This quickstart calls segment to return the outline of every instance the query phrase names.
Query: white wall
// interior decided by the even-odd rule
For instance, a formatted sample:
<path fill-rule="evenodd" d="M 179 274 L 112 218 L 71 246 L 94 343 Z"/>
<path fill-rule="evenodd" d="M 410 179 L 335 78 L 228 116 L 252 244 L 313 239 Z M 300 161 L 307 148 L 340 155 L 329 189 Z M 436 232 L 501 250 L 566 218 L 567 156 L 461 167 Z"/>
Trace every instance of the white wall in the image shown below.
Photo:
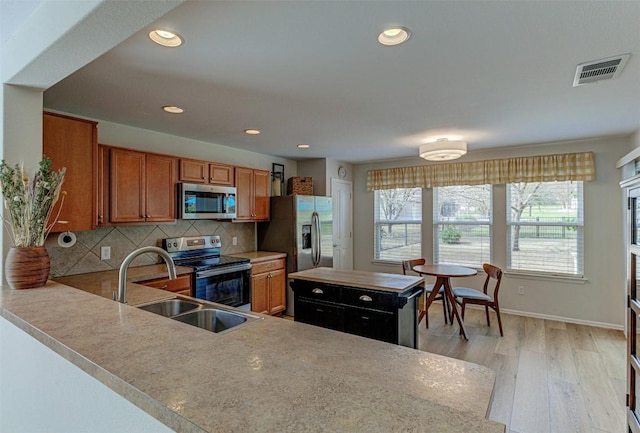
<path fill-rule="evenodd" d="M 98 122 L 98 143 L 173 155 L 219 162 L 234 165 L 267 170 L 272 171 L 272 163 L 285 164 L 285 175 L 288 177 L 297 175 L 297 165 L 296 161 L 266 155 L 205 142 L 115 123 L 97 119 L 90 119 Z M 82 117 L 82 113 L 68 114 Z"/>
<path fill-rule="evenodd" d="M 0 395 L 0 431 L 13 433 L 56 432 L 64 433 L 75 432 L 109 433 L 113 432 L 168 433 L 172 430 L 118 394 L 12 324 L 0 316 L 0 381 L 3 391 Z"/>
<path fill-rule="evenodd" d="M 347 174 L 344 180 L 352 180 L 352 164 L 350 163 L 329 158 L 316 158 L 298 161 L 298 176 L 313 177 L 313 194 L 321 196 L 331 196 L 331 178 L 339 178 L 338 173 L 338 167 L 343 166 L 347 169 Z M 291 176 L 286 175 L 287 179 Z"/>
<path fill-rule="evenodd" d="M 630 145 L 631 137 L 612 137 L 606 138 L 485 151 L 472 151 L 459 162 L 545 154 L 593 151 L 595 155 L 596 180 L 584 183 L 585 243 L 584 272 L 587 280 L 584 284 L 553 279 L 532 278 L 508 274 L 504 277 L 500 292 L 500 308 L 533 316 L 559 318 L 578 323 L 585 323 L 622 329 L 624 323 L 625 289 L 623 215 L 623 201 L 619 184 L 620 172 L 615 166 L 617 160 L 627 152 Z M 366 191 L 367 170 L 392 167 L 422 165 L 426 162 L 417 157 L 409 159 L 354 165 L 354 207 L 357 217 L 354 226 L 354 269 L 384 272 L 401 273 L 401 264 L 374 263 L 373 192 Z M 506 270 L 506 235 L 495 239 L 493 262 Z M 423 253 L 427 259 L 432 258 L 432 230 L 430 225 L 423 225 Z M 483 276 L 454 280 L 453 284 L 482 288 Z M 431 209 L 431 190 L 427 189 L 423 195 L 423 210 Z M 517 288 L 521 285 L 525 286 L 525 295 L 517 295 Z M 497 199 L 493 206 L 505 206 L 504 202 Z M 496 220 L 493 224 L 505 224 Z M 504 190 L 504 185 L 495 186 Z"/>

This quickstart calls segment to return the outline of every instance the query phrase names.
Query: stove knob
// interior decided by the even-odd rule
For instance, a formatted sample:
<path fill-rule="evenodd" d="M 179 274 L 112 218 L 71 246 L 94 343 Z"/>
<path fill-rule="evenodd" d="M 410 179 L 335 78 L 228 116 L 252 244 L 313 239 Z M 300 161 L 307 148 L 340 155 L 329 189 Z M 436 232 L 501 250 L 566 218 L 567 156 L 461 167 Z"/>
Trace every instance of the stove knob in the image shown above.
<path fill-rule="evenodd" d="M 174 242 L 173 245 L 175 247 L 177 247 L 177 242 Z"/>

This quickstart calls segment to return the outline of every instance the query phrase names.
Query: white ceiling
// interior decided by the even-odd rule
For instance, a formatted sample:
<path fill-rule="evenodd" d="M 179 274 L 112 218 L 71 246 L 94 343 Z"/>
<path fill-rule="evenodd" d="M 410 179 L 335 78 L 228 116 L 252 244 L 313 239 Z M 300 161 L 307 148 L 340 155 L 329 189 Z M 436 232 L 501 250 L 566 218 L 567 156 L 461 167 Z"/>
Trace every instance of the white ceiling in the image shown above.
<path fill-rule="evenodd" d="M 179 33 L 186 40 L 182 47 L 170 49 L 155 45 L 146 37 L 152 25 L 46 91 L 43 104 L 47 108 L 291 159 L 326 157 L 355 162 L 415 156 L 420 143 L 443 136 L 466 140 L 471 150 L 620 134 L 630 134 L 640 127 L 640 1 L 187 1 L 156 22 L 157 26 Z M 632 56 L 618 79 L 573 88 L 572 84 L 577 64 L 629 52 Z M 376 35 L 388 25 L 403 25 L 413 31 L 409 42 L 396 47 L 379 46 Z M 163 105 L 178 105 L 186 109 L 183 115 L 170 115 L 160 110 Z M 242 132 L 248 128 L 259 128 L 263 134 L 249 137 Z M 312 145 L 306 152 L 295 147 L 300 142 Z"/>
<path fill-rule="evenodd" d="M 43 0 L 0 0 L 0 44 L 5 44 L 36 8 L 41 4 Z"/>

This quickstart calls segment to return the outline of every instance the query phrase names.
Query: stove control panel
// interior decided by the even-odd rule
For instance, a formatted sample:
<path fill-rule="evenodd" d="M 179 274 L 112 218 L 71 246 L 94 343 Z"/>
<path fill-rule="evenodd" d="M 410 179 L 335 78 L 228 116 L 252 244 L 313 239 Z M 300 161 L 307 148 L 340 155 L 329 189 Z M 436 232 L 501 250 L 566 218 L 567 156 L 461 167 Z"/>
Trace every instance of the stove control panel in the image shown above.
<path fill-rule="evenodd" d="M 221 248 L 221 239 L 219 235 L 209 235 L 205 236 L 186 237 L 163 239 L 163 246 L 169 253 L 193 250 L 216 248 Z"/>

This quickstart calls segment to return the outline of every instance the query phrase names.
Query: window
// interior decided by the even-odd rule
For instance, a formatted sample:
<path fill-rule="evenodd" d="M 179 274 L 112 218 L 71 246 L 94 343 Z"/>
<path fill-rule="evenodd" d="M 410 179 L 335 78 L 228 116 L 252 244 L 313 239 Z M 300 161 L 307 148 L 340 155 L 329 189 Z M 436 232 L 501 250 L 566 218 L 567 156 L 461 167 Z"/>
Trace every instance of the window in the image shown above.
<path fill-rule="evenodd" d="M 507 185 L 508 269 L 560 274 L 583 275 L 583 186 L 581 181 L 513 183 Z"/>
<path fill-rule="evenodd" d="M 491 263 L 492 215 L 492 189 L 490 185 L 482 185 L 478 186 L 454 186 L 434 188 L 433 226 L 434 230 L 434 263 L 463 265 L 475 267 L 481 267 L 483 263 Z"/>
<path fill-rule="evenodd" d="M 398 188 L 400 189 L 379 190 L 375 191 L 374 202 L 375 210 L 374 214 L 375 222 L 375 259 L 398 261 L 422 256 L 421 247 L 422 201 L 422 190 L 418 188 Z"/>

